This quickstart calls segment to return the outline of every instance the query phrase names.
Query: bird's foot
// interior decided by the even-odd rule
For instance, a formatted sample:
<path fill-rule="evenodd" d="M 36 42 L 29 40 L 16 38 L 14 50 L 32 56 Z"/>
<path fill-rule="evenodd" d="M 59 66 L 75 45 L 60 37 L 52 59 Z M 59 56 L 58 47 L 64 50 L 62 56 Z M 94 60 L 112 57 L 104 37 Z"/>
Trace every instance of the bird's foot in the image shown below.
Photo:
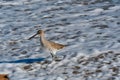
<path fill-rule="evenodd" d="M 56 56 L 52 59 L 55 61 L 60 61 L 64 59 L 61 57 Z"/>

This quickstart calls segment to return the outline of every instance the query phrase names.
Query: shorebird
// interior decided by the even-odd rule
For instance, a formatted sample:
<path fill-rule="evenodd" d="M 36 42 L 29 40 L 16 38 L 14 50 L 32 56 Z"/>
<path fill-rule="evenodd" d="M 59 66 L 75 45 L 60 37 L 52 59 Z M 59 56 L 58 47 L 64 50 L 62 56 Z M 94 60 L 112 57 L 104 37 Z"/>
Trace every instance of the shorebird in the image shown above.
<path fill-rule="evenodd" d="M 57 58 L 56 53 L 58 51 L 64 48 L 66 45 L 61 44 L 50 41 L 45 38 L 45 34 L 43 30 L 38 30 L 36 34 L 29 38 L 29 40 L 33 38 L 37 35 L 41 36 L 40 37 L 40 41 L 42 46 L 43 47 L 49 51 L 52 57 L 52 59 L 56 59 Z"/>

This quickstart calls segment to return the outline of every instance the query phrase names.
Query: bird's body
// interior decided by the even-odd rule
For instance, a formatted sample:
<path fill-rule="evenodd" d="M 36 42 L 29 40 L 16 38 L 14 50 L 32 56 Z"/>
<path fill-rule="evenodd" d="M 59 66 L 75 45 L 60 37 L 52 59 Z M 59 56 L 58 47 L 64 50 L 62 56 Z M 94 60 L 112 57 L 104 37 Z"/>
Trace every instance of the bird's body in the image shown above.
<path fill-rule="evenodd" d="M 43 30 L 39 30 L 37 33 L 37 34 L 34 35 L 30 38 L 28 39 L 30 39 L 36 35 L 38 34 L 40 37 L 40 41 L 42 46 L 49 51 L 52 56 L 53 59 L 56 58 L 56 52 L 65 47 L 65 45 L 57 43 L 50 41 L 49 41 L 45 38 L 44 31 Z"/>

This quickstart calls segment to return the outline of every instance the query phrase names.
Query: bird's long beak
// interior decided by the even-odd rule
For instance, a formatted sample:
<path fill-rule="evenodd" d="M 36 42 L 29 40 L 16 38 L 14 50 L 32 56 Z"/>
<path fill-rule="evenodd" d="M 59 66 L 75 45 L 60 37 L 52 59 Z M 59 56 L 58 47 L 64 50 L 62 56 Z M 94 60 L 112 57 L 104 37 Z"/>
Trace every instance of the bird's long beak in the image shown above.
<path fill-rule="evenodd" d="M 33 38 L 37 35 L 37 33 L 35 34 L 28 39 L 29 40 Z"/>

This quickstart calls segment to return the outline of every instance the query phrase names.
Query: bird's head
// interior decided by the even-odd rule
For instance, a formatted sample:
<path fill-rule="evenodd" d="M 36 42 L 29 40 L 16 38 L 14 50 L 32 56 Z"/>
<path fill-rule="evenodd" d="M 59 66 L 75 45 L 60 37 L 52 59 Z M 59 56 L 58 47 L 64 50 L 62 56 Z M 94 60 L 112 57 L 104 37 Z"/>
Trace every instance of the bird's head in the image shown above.
<path fill-rule="evenodd" d="M 37 35 L 44 36 L 44 31 L 42 30 L 38 30 L 37 33 L 32 36 L 27 40 L 29 40 L 33 38 Z"/>

